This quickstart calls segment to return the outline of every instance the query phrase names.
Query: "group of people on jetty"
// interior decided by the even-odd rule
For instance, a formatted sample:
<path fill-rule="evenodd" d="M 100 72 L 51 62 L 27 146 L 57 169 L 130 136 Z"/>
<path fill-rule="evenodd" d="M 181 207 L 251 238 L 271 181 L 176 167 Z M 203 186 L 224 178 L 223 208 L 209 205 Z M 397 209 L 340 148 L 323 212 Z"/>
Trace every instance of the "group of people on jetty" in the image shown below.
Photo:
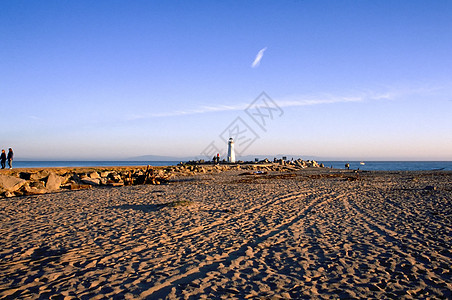
<path fill-rule="evenodd" d="M 1 167 L 1 169 L 5 169 L 6 165 L 6 161 L 8 161 L 9 170 L 10 169 L 12 169 L 12 165 L 13 157 L 14 154 L 12 148 L 9 148 L 8 154 L 7 155 L 4 149 L 2 149 L 0 157 Z"/>

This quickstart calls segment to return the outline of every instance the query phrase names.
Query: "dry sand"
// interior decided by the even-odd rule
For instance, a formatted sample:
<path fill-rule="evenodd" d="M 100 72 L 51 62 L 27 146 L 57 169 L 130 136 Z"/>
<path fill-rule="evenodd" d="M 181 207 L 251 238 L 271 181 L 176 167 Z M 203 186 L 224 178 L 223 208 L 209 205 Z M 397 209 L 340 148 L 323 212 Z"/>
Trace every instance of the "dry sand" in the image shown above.
<path fill-rule="evenodd" d="M 219 299 L 388 298 L 451 298 L 452 284 L 451 276 L 452 254 L 452 172 L 382 172 L 362 173 L 356 181 L 356 174 L 324 170 L 305 170 L 290 174 L 241 175 L 239 170 L 175 180 L 168 185 L 158 186 L 150 185 L 71 191 L 52 194 L 4 199 L 0 200 L 0 298 L 104 299 L 109 298 Z"/>

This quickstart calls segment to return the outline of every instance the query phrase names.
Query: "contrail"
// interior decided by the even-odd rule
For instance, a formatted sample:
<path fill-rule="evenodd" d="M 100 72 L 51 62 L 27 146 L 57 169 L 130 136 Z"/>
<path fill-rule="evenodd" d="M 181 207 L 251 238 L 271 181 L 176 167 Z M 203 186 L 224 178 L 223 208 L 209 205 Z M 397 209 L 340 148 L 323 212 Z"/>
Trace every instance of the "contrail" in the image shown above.
<path fill-rule="evenodd" d="M 251 66 L 253 68 L 257 67 L 257 65 L 258 67 L 262 58 L 263 58 L 264 52 L 267 48 L 266 46 L 265 48 L 261 49 L 256 56 L 255 60 L 254 61 Z"/>

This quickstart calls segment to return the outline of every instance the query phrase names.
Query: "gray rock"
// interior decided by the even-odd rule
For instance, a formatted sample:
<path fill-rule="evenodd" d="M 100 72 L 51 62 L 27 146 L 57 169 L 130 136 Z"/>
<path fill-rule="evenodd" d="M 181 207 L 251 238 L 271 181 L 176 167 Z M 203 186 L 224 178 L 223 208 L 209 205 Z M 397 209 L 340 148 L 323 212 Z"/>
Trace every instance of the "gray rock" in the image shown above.
<path fill-rule="evenodd" d="M 29 187 L 30 187 L 38 189 L 45 189 L 45 185 L 44 182 L 40 181 L 29 181 L 28 183 Z"/>
<path fill-rule="evenodd" d="M 120 175 L 118 174 L 116 174 L 110 177 L 117 182 L 122 181 L 122 179 Z"/>
<path fill-rule="evenodd" d="M 100 175 L 103 179 L 104 178 L 110 177 L 109 176 L 111 172 L 109 171 L 104 171 L 103 172 L 102 171 Z"/>
<path fill-rule="evenodd" d="M 101 178 L 101 177 L 98 172 L 92 172 L 88 174 L 89 177 L 93 179 L 97 179 Z"/>
<path fill-rule="evenodd" d="M 57 173 L 51 172 L 48 177 L 45 185 L 46 189 L 51 190 L 49 191 L 58 190 L 64 179 L 56 174 Z"/>
<path fill-rule="evenodd" d="M 39 187 L 30 186 L 28 183 L 24 185 L 24 194 L 27 195 L 36 195 L 48 193 L 48 190 L 43 187 L 45 186 Z"/>
<path fill-rule="evenodd" d="M 10 198 L 15 196 L 15 194 L 9 191 L 6 191 L 4 194 L 4 195 L 6 198 Z"/>
<path fill-rule="evenodd" d="M 68 178 L 67 182 L 72 183 L 80 184 L 81 182 L 81 181 L 80 177 L 76 174 L 73 174 Z"/>
<path fill-rule="evenodd" d="M 20 189 L 27 181 L 13 176 L 5 175 L 0 175 L 0 192 L 4 191 L 12 193 Z"/>
<path fill-rule="evenodd" d="M 85 177 L 81 179 L 81 181 L 82 183 L 91 185 L 96 186 L 100 185 L 100 179 L 98 178 L 93 178 Z"/>
<path fill-rule="evenodd" d="M 44 179 L 50 175 L 50 172 L 46 170 L 45 170 L 34 173 L 30 175 L 30 180 L 35 181 L 43 180 Z"/>

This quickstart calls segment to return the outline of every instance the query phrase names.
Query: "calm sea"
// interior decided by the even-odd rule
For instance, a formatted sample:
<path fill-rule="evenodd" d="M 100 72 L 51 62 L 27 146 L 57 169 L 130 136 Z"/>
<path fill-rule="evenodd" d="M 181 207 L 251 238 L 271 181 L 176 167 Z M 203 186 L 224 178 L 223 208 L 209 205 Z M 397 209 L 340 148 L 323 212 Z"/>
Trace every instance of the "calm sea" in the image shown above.
<path fill-rule="evenodd" d="M 452 161 L 365 161 L 363 165 L 358 161 L 317 161 L 320 163 L 324 163 L 325 167 L 330 167 L 344 169 L 346 163 L 350 163 L 350 169 L 370 170 L 393 171 L 426 170 L 452 170 Z M 56 167 L 81 167 L 126 166 L 143 166 L 147 165 L 156 166 L 170 166 L 177 165 L 181 161 L 14 161 L 13 166 L 15 168 L 33 168 Z"/>
<path fill-rule="evenodd" d="M 452 161 L 367 161 L 363 162 L 355 161 L 319 161 L 319 163 L 324 163 L 325 167 L 331 167 L 335 168 L 344 169 L 346 163 L 350 163 L 350 169 L 355 169 L 374 171 L 412 171 L 435 170 L 445 170 L 452 171 Z"/>
<path fill-rule="evenodd" d="M 13 162 L 13 168 L 36 168 L 59 167 L 99 167 L 122 166 L 144 166 L 148 165 L 155 166 L 170 166 L 177 165 L 181 161 L 17 161 L 17 160 Z"/>

